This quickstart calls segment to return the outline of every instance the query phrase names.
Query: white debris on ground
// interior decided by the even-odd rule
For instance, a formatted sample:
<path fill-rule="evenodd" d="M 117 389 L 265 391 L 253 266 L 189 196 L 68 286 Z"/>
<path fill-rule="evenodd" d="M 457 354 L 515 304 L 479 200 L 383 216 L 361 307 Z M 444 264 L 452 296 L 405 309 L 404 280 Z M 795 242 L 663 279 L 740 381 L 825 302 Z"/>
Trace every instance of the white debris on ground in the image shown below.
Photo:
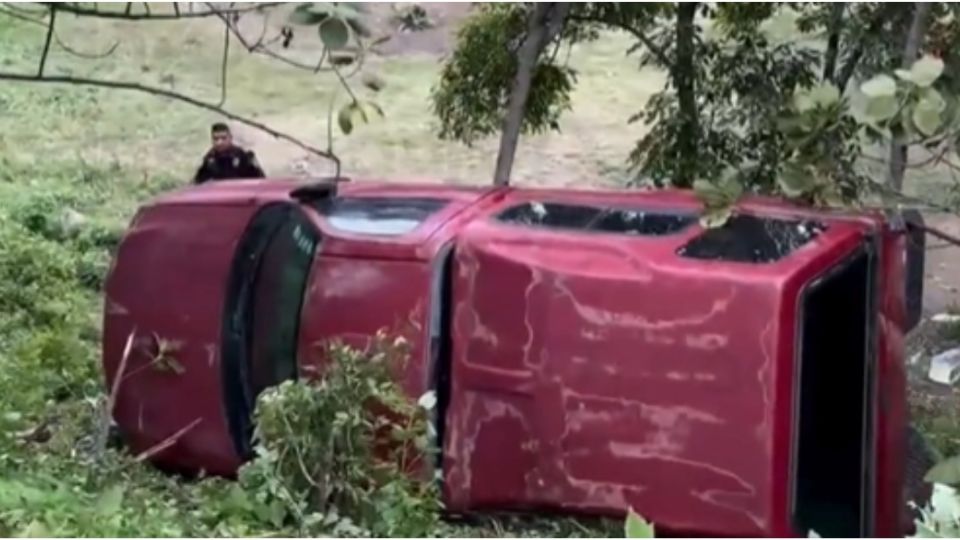
<path fill-rule="evenodd" d="M 942 384 L 951 385 L 956 383 L 960 378 L 960 348 L 954 348 L 936 355 L 931 358 L 928 376 L 932 381 Z"/>

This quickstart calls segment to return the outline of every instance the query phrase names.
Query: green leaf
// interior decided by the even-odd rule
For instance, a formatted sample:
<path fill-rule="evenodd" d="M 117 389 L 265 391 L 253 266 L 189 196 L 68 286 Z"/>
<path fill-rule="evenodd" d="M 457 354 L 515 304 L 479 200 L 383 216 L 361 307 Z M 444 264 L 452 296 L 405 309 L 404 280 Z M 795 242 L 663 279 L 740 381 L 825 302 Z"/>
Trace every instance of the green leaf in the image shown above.
<path fill-rule="evenodd" d="M 631 508 L 628 511 L 625 526 L 625 538 L 655 538 L 655 530 L 653 525 L 645 520 Z"/>
<path fill-rule="evenodd" d="M 356 120 L 358 117 L 364 123 L 368 123 L 369 119 L 366 111 L 362 102 L 355 102 L 352 106 L 352 119 Z"/>
<path fill-rule="evenodd" d="M 45 525 L 40 521 L 35 519 L 28 524 L 17 536 L 21 538 L 49 538 L 53 536 Z"/>
<path fill-rule="evenodd" d="M 888 97 L 894 97 L 896 94 L 896 82 L 889 76 L 884 74 L 880 74 L 863 83 L 860 88 L 863 93 L 869 98 Z"/>
<path fill-rule="evenodd" d="M 340 17 L 330 17 L 323 21 L 320 25 L 318 29 L 321 40 L 325 46 L 329 49 L 335 50 L 343 48 L 349 40 L 350 32 L 348 25 Z"/>
<path fill-rule="evenodd" d="M 381 107 L 376 103 L 371 101 L 366 102 L 366 104 L 383 119 L 385 115 L 385 114 Z"/>
<path fill-rule="evenodd" d="M 943 61 L 931 55 L 925 55 L 912 65 L 910 70 L 912 81 L 918 86 L 924 88 L 931 86 L 942 74 L 944 67 Z"/>
<path fill-rule="evenodd" d="M 799 112 L 803 113 L 813 109 L 815 104 L 808 91 L 803 90 L 795 93 L 793 98 L 794 106 Z"/>
<path fill-rule="evenodd" d="M 106 516 L 119 513 L 122 509 L 124 497 L 124 489 L 122 485 L 116 484 L 105 491 L 100 495 L 95 505 L 95 512 L 102 516 Z"/>
<path fill-rule="evenodd" d="M 873 97 L 868 97 L 865 109 L 865 113 L 869 119 L 879 122 L 890 119 L 896 114 L 898 105 L 895 96 L 877 96 Z"/>
<path fill-rule="evenodd" d="M 297 6 L 289 16 L 288 19 L 290 23 L 300 25 L 313 25 L 321 23 L 330 16 L 326 13 L 315 11 L 313 4 L 309 3 L 305 3 Z"/>
<path fill-rule="evenodd" d="M 722 206 L 729 202 L 727 195 L 721 188 L 712 182 L 702 179 L 697 179 L 693 185 L 693 191 L 704 204 L 707 208 Z"/>
<path fill-rule="evenodd" d="M 816 183 L 815 178 L 809 168 L 792 163 L 787 163 L 778 178 L 778 184 L 784 195 L 791 198 L 803 196 L 813 189 Z"/>
<path fill-rule="evenodd" d="M 352 132 L 353 126 L 352 115 L 353 117 L 353 103 L 350 103 L 341 108 L 338 113 L 338 123 L 342 133 L 348 135 Z"/>
<path fill-rule="evenodd" d="M 824 82 L 810 90 L 810 98 L 816 106 L 823 107 L 823 108 L 828 107 L 838 102 L 840 98 L 840 94 L 837 87 L 828 82 Z"/>
<path fill-rule="evenodd" d="M 917 129 L 924 135 L 931 136 L 938 130 L 942 123 L 942 113 L 946 107 L 946 103 L 937 91 L 931 88 L 927 88 L 923 93 L 920 100 L 913 109 L 912 120 Z"/>
<path fill-rule="evenodd" d="M 949 485 L 956 485 L 960 484 L 960 456 L 954 456 L 938 463 L 928 471 L 924 477 L 924 481 L 931 483 L 937 483 Z"/>
<path fill-rule="evenodd" d="M 700 218 L 699 222 L 703 228 L 708 229 L 719 228 L 726 224 L 733 215 L 733 205 L 707 209 Z"/>

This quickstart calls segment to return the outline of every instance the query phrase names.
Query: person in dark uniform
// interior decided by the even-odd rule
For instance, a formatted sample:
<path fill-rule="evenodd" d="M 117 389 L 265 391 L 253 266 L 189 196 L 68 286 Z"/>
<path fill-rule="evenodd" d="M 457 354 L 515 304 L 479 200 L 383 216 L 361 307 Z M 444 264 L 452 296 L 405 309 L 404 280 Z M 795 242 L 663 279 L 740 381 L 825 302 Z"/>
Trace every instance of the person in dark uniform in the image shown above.
<path fill-rule="evenodd" d="M 223 123 L 214 123 L 211 128 L 212 148 L 203 156 L 203 161 L 194 178 L 194 184 L 201 184 L 212 180 L 262 178 L 266 175 L 259 165 L 253 152 L 234 145 L 229 127 Z"/>

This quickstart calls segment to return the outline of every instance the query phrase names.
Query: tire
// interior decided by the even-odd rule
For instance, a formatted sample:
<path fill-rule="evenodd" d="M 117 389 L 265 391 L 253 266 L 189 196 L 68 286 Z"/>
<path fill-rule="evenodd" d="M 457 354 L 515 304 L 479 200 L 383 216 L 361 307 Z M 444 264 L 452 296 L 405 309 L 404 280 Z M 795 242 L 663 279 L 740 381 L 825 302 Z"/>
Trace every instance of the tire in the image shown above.
<path fill-rule="evenodd" d="M 904 503 L 902 521 L 905 534 L 912 534 L 915 528 L 914 521 L 920 517 L 919 512 L 910 506 L 910 501 L 922 508 L 929 504 L 932 493 L 932 485 L 924 480 L 925 475 L 938 462 L 938 454 L 923 435 L 912 425 L 907 428 L 906 441 L 906 460 L 904 472 Z"/>

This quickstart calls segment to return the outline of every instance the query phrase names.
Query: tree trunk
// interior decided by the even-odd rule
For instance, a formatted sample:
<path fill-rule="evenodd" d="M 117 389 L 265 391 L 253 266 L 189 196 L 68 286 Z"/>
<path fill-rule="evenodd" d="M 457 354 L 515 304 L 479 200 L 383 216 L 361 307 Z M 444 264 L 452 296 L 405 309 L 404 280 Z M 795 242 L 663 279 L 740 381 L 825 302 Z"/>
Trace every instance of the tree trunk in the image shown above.
<path fill-rule="evenodd" d="M 521 130 L 524 113 L 534 71 L 541 53 L 546 46 L 561 30 L 565 19 L 570 9 L 569 3 L 537 3 L 529 15 L 526 35 L 517 53 L 517 69 L 508 102 L 494 176 L 494 185 L 508 186 Z"/>
<path fill-rule="evenodd" d="M 827 81 L 834 82 L 838 54 L 839 50 L 840 34 L 842 29 L 843 15 L 847 3 L 839 2 L 832 4 L 829 28 L 829 34 L 825 56 L 824 68 L 822 78 L 823 81 Z M 841 87 L 840 92 L 844 91 Z"/>
<path fill-rule="evenodd" d="M 910 29 L 906 38 L 901 63 L 903 69 L 908 69 L 916 61 L 927 24 L 927 17 L 930 7 L 930 3 L 915 3 L 913 17 Z M 900 191 L 902 187 L 908 155 L 908 149 L 901 136 L 891 141 L 889 150 L 888 165 L 887 185 L 895 190 Z"/>
<path fill-rule="evenodd" d="M 698 154 L 699 134 L 699 113 L 696 102 L 694 53 L 695 43 L 695 17 L 698 4 L 694 2 L 679 4 L 676 27 L 676 62 L 673 67 L 672 74 L 678 100 L 680 121 L 678 148 L 679 150 L 677 175 L 673 180 L 674 186 L 689 187 L 693 184 Z"/>

